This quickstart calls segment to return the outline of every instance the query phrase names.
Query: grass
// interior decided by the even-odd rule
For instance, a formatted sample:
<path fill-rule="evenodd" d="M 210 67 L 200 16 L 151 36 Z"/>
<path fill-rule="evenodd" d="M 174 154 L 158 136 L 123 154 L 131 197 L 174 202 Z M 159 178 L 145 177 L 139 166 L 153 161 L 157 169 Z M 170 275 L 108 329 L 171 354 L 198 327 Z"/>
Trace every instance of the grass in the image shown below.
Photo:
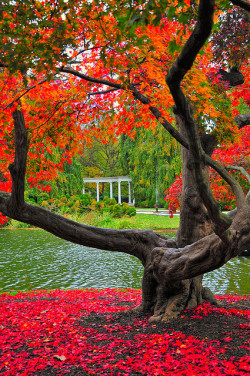
<path fill-rule="evenodd" d="M 136 214 L 136 216 L 132 217 L 113 218 L 109 213 L 105 213 L 101 214 L 96 212 L 91 212 L 79 217 L 71 217 L 71 219 L 77 220 L 82 223 L 100 227 L 104 228 L 127 229 L 149 229 L 157 231 L 157 230 L 174 229 L 178 228 L 179 224 L 179 216 L 175 216 L 171 218 L 167 216 L 161 216 L 145 214 Z"/>
<path fill-rule="evenodd" d="M 166 229 L 173 229 L 178 228 L 179 224 L 179 216 L 174 216 L 172 219 L 168 216 L 163 216 L 144 214 L 138 214 L 133 217 L 129 217 L 113 218 L 110 214 L 106 212 L 102 214 L 97 212 L 93 211 L 80 216 L 76 214 L 74 215 L 67 215 L 67 218 L 89 225 L 96 226 L 104 228 L 127 229 L 150 229 L 156 231 L 163 231 Z M 19 222 L 15 220 L 10 220 L 8 228 L 30 228 L 31 226 L 27 224 Z"/>

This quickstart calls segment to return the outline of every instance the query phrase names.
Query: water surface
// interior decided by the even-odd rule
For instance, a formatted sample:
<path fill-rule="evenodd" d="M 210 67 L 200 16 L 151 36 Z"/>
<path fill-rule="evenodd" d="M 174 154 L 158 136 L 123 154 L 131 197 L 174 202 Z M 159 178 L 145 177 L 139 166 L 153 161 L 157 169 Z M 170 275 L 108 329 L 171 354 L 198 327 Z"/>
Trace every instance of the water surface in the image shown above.
<path fill-rule="evenodd" d="M 1 229 L 0 234 L 0 292 L 17 290 L 48 289 L 105 288 L 141 288 L 141 283 L 143 268 L 139 260 L 132 256 L 116 252 L 103 251 L 74 244 L 58 238 L 42 230 L 22 229 Z M 245 257 L 240 257 L 231 260 L 221 268 L 205 275 L 203 284 L 207 286 L 216 294 L 233 293 L 250 294 L 250 288 L 248 279 L 250 259 Z"/>

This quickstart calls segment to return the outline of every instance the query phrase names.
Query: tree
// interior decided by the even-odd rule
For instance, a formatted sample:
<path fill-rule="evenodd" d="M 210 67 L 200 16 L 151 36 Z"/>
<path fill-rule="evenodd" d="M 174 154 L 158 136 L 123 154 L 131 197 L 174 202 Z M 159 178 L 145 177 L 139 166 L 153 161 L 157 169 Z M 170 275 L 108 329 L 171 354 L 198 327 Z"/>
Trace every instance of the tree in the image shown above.
<path fill-rule="evenodd" d="M 216 144 L 238 132 L 233 122 L 233 100 L 227 93 L 228 87 L 212 71 L 211 62 L 212 50 L 207 43 L 213 28 L 215 11 L 219 23 L 219 15 L 213 0 L 201 0 L 198 5 L 185 1 L 176 1 L 170 7 L 168 2 L 106 2 L 105 7 L 94 2 L 73 7 L 71 17 L 77 16 L 71 32 L 78 44 L 78 49 L 72 52 L 72 60 L 66 58 L 68 65 L 61 64 L 57 45 L 53 51 L 45 48 L 52 37 L 61 30 L 68 17 L 62 17 L 61 5 L 65 7 L 68 3 L 56 5 L 52 1 L 47 4 L 25 3 L 25 10 L 39 7 L 38 20 L 30 22 L 30 29 L 42 30 L 44 41 L 41 60 L 46 62 L 49 52 L 53 58 L 48 65 L 44 64 L 43 73 L 56 74 L 63 73 L 63 81 L 66 76 L 77 78 L 69 80 L 73 92 L 92 99 L 91 103 L 77 113 L 76 126 L 80 115 L 87 125 L 91 117 L 98 116 L 105 120 L 108 131 L 118 135 L 125 132 L 133 135 L 134 120 L 138 115 L 147 125 L 156 119 L 181 144 L 183 163 L 183 190 L 181 208 L 181 224 L 175 241 L 148 231 L 102 229 L 79 224 L 34 205 L 27 204 L 24 200 L 24 193 L 28 140 L 27 129 L 32 120 L 32 116 L 26 116 L 20 105 L 11 108 L 15 131 L 15 158 L 9 167 L 12 179 L 12 193 L 0 192 L 0 210 L 5 215 L 42 228 L 58 236 L 73 242 L 97 248 L 128 253 L 140 259 L 144 267 L 142 286 L 142 303 L 136 310 L 153 314 L 151 320 L 168 320 L 175 317 L 186 307 L 193 307 L 205 300 L 216 303 L 212 293 L 202 286 L 202 274 L 217 268 L 250 247 L 250 195 L 245 196 L 239 183 L 221 164 L 210 157 Z M 208 167 L 213 168 L 232 188 L 236 200 L 237 210 L 228 215 L 221 213 L 219 206 L 212 193 L 208 177 Z M 1 64 L 9 76 L 18 68 L 18 59 L 23 42 L 18 31 L 15 35 L 16 21 L 6 19 L 11 31 Z M 36 57 L 40 55 L 32 42 L 19 63 L 28 81 L 29 67 L 36 74 Z M 46 30 L 41 20 L 47 20 L 48 15 L 40 17 L 44 7 L 54 21 L 61 10 L 59 26 L 47 24 Z M 249 11 L 249 4 L 243 0 L 232 0 L 231 2 Z M 222 12 L 228 12 L 228 2 L 220 1 Z M 107 114 L 116 106 L 116 122 Z M 15 53 L 18 47 L 19 54 L 10 56 L 10 43 Z M 92 127 L 93 134 L 101 132 L 97 127 Z M 174 105 L 175 124 L 170 109 Z M 27 18 L 25 32 L 29 29 L 29 18 Z M 68 20 L 67 36 L 69 34 L 71 20 Z M 75 106 L 79 108 L 80 99 L 76 99 Z M 138 111 L 134 111 L 135 103 L 139 103 Z M 148 26 L 136 26 L 142 21 Z M 153 25 L 161 19 L 161 26 Z M 54 12 L 50 8 L 51 4 L 55 7 Z M 79 68 L 73 68 L 79 61 Z M 6 127 L 13 127 L 8 121 Z M 61 87 L 67 89 L 65 82 Z"/>
<path fill-rule="evenodd" d="M 220 148 L 215 149 L 213 152 L 213 158 L 220 162 L 223 166 L 239 180 L 245 193 L 247 193 L 249 189 L 250 179 L 249 173 L 250 173 L 249 157 L 250 151 L 250 146 L 249 142 L 250 136 L 249 132 L 250 130 L 248 126 L 240 130 L 240 136 L 230 147 L 226 144 L 222 144 Z M 212 191 L 214 196 L 218 201 L 223 210 L 230 210 L 235 208 L 235 198 L 231 188 L 221 177 L 217 172 L 210 168 L 209 172 Z M 182 187 L 182 175 L 176 177 L 176 178 L 172 185 L 164 192 L 168 195 L 164 198 L 169 204 L 169 211 L 174 212 L 180 208 L 180 202 Z"/>
<path fill-rule="evenodd" d="M 164 191 L 167 185 L 171 185 L 176 175 L 180 173 L 181 169 L 180 149 L 176 142 L 172 142 L 171 138 L 165 131 L 161 125 L 158 125 L 154 128 L 144 129 L 143 127 L 136 129 L 136 134 L 134 138 L 124 135 L 121 138 L 121 159 L 126 175 L 132 176 L 135 198 L 137 206 L 149 207 L 160 206 L 164 203 Z"/>

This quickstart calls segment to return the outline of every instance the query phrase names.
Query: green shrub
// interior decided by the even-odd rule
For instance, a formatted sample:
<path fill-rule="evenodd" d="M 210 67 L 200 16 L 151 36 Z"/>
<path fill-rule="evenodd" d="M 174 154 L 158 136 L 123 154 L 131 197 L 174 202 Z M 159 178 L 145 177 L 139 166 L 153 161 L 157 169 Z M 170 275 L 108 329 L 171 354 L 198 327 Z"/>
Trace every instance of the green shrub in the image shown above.
<path fill-rule="evenodd" d="M 113 208 L 112 213 L 115 218 L 119 218 L 122 217 L 122 206 L 118 204 L 114 205 Z"/>
<path fill-rule="evenodd" d="M 131 217 L 136 215 L 136 211 L 135 207 L 129 206 L 126 211 L 126 216 L 127 214 L 130 218 Z"/>
<path fill-rule="evenodd" d="M 87 193 L 83 194 L 82 194 L 78 196 L 81 203 L 82 204 L 86 206 L 89 206 L 91 203 L 91 196 Z"/>
<path fill-rule="evenodd" d="M 108 197 L 105 197 L 104 200 L 103 200 L 106 206 L 112 206 L 117 204 L 116 200 L 113 198 L 112 199 Z"/>

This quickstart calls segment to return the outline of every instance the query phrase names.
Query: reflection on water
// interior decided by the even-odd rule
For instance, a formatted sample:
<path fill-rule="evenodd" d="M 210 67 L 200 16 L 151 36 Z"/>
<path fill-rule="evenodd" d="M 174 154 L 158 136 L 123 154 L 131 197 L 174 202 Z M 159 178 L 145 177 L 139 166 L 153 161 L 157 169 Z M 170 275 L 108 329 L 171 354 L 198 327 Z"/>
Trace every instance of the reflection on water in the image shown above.
<path fill-rule="evenodd" d="M 41 230 L 0 230 L 0 291 L 40 289 L 54 289 L 59 288 L 63 289 L 86 288 L 140 288 L 143 268 L 139 260 L 126 254 L 96 250 L 67 242 Z M 223 267 L 204 276 L 204 281 L 206 286 L 210 287 L 213 292 L 218 294 L 231 293 L 249 294 L 250 287 L 248 282 L 249 266 L 250 259 L 241 256 L 230 261 Z"/>

